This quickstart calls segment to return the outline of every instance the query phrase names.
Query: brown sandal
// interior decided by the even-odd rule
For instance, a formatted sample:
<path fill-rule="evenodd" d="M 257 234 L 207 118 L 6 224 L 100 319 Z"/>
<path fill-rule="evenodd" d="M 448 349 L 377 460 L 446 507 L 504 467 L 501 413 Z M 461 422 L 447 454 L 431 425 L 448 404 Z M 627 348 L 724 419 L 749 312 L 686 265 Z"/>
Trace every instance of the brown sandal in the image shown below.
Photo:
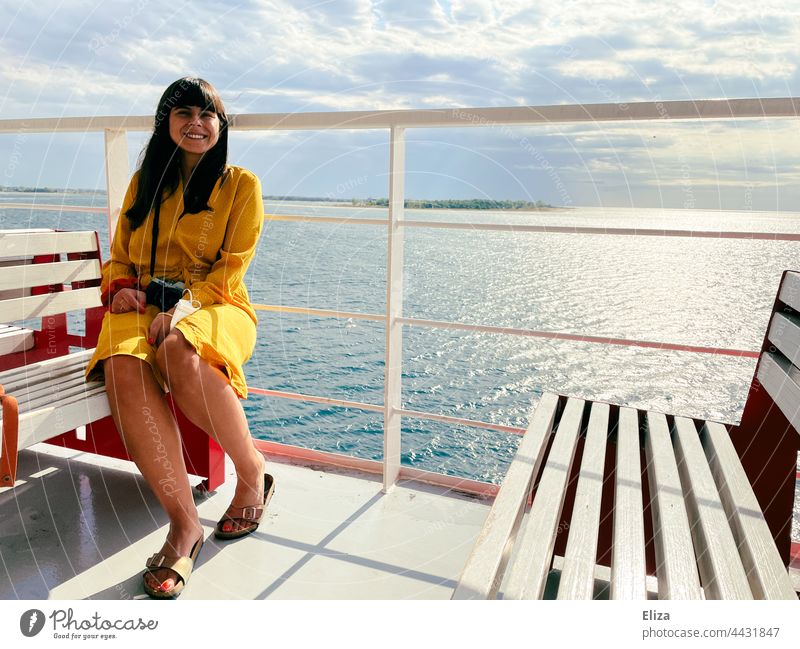
<path fill-rule="evenodd" d="M 154 590 L 145 579 L 143 584 L 145 592 L 151 597 L 158 599 L 171 599 L 177 597 L 182 591 L 188 580 L 201 549 L 205 538 L 202 534 L 192 547 L 189 556 L 172 556 L 161 553 L 154 554 L 148 561 L 146 565 L 147 570 L 143 575 L 143 580 L 148 573 L 152 574 L 155 570 L 168 569 L 175 573 L 176 577 L 174 586 L 168 590 Z"/>
<path fill-rule="evenodd" d="M 257 529 L 264 514 L 267 505 L 275 490 L 274 479 L 270 474 L 264 473 L 264 496 L 263 505 L 257 505 L 242 507 L 235 507 L 231 505 L 217 524 L 215 530 L 215 537 L 221 539 L 236 539 L 250 534 Z M 228 521 L 241 524 L 246 523 L 246 527 L 230 531 L 224 531 L 223 526 Z"/>

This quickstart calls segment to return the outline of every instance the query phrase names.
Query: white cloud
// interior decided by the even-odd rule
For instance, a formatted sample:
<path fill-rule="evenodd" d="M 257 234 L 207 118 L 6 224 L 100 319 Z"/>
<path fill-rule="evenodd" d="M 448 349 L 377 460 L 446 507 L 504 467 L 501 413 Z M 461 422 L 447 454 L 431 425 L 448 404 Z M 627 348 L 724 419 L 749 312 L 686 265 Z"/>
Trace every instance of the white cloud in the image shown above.
<path fill-rule="evenodd" d="M 531 0 L 325 0 L 303 3 L 290 0 L 260 0 L 219 4 L 205 0 L 183 1 L 157 10 L 145 0 L 86 0 L 74 3 L 23 0 L 18 6 L 0 6 L 0 109 L 6 117 L 106 114 L 150 114 L 164 86 L 182 74 L 196 72 L 219 87 L 231 112 L 274 112 L 608 102 L 729 96 L 784 96 L 797 94 L 797 44 L 800 40 L 800 5 L 779 0 L 757 2 L 679 0 L 665 4 L 633 0 L 539 2 Z M 584 159 L 574 167 L 598 178 L 612 177 L 623 165 L 629 179 L 655 166 L 664 178 L 676 178 L 676 159 L 687 160 L 696 167 L 752 164 L 756 158 L 774 157 L 787 178 L 795 177 L 785 166 L 800 144 L 784 122 L 769 135 L 755 123 L 743 123 L 726 136 L 714 134 L 713 124 L 697 131 L 653 127 L 656 139 L 642 135 L 649 126 L 626 126 L 627 130 L 560 129 Z M 756 182 L 770 182 L 766 164 L 759 164 Z M 555 136 L 553 154 L 566 145 L 563 136 Z"/>
<path fill-rule="evenodd" d="M 554 67 L 567 77 L 572 77 L 588 79 L 607 80 L 619 79 L 632 76 L 632 70 L 624 65 L 610 60 L 569 60 L 558 64 Z"/>
<path fill-rule="evenodd" d="M 485 25 L 493 25 L 497 23 L 497 14 L 502 3 L 493 2 L 490 0 L 452 0 L 450 4 L 451 6 L 451 16 L 455 22 L 479 22 Z"/>

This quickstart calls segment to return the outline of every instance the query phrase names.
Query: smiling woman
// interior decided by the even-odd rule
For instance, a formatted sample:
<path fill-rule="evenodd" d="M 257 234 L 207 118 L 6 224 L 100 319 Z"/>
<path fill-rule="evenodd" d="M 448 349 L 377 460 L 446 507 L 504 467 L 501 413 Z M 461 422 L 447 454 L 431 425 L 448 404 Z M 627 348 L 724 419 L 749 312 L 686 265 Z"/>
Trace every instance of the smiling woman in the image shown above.
<path fill-rule="evenodd" d="M 203 155 L 214 147 L 219 139 L 220 123 L 218 114 L 213 110 L 196 106 L 180 106 L 172 109 L 169 118 L 169 128 L 170 136 L 182 151 L 183 175 L 187 178 L 190 174 L 184 173 L 195 167 Z"/>
<path fill-rule="evenodd" d="M 148 561 L 143 584 L 148 595 L 158 598 L 175 597 L 183 590 L 205 538 L 189 485 L 178 426 L 163 397 L 165 388 L 188 419 L 219 442 L 236 467 L 237 485 L 232 504 L 214 532 L 218 538 L 233 539 L 256 530 L 272 491 L 273 478 L 264 473 L 264 460 L 255 448 L 239 398 L 247 397 L 247 389 L 242 368 L 255 347 L 257 319 L 242 280 L 256 249 L 263 222 L 263 204 L 259 178 L 247 170 L 227 164 L 227 115 L 217 91 L 203 79 L 183 78 L 170 85 L 160 99 L 152 134 L 139 168 L 130 183 L 112 243 L 111 258 L 103 267 L 102 288 L 104 301 L 109 307 L 87 375 L 103 375 L 114 419 L 129 452 L 170 518 L 170 530 L 164 547 Z M 179 299 L 187 291 L 189 300 Z"/>
<path fill-rule="evenodd" d="M 154 132 L 146 147 L 139 172 L 140 188 L 127 214 L 133 229 L 137 228 L 153 209 L 158 192 L 175 193 L 181 180 L 185 181 L 184 192 L 187 213 L 195 213 L 208 208 L 208 201 L 217 180 L 224 179 L 226 172 L 228 144 L 228 118 L 222 101 L 215 88 L 205 80 L 186 77 L 173 82 L 164 92 L 159 101 L 154 122 Z"/>

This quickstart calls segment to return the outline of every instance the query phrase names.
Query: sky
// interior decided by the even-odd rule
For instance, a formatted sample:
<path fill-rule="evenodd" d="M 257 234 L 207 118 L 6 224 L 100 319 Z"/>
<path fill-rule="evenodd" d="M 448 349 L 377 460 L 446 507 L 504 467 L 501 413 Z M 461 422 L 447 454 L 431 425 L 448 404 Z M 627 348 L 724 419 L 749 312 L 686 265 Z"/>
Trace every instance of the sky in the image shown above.
<path fill-rule="evenodd" d="M 212 2 L 179 0 L 168 6 L 146 0 L 28 1 L 0 2 L 0 119 L 102 115 L 153 115 L 158 98 L 169 83 L 185 74 L 205 77 L 219 89 L 229 113 L 256 113 L 539 105 L 755 97 L 798 96 L 798 44 L 800 40 L 800 0 L 654 2 L 637 0 L 535 2 L 526 0 L 357 0 Z M 408 130 L 406 195 L 410 198 L 474 198 L 540 200 L 556 205 L 695 208 L 800 211 L 799 122 L 793 119 L 523 126 L 514 128 L 416 129 Z M 258 172 L 265 194 L 348 198 L 388 196 L 388 132 L 378 131 L 265 131 L 232 133 L 229 160 Z M 0 185 L 104 188 L 102 134 L 35 134 L 21 130 L 0 135 Z M 131 173 L 147 133 L 129 133 Z"/>

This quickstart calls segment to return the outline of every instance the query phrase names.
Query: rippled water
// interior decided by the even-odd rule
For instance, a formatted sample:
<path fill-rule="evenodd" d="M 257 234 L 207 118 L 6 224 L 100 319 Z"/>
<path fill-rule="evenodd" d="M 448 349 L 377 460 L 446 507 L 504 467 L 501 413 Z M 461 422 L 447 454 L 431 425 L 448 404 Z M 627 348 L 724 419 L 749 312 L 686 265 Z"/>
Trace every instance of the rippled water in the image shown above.
<path fill-rule="evenodd" d="M 495 232 L 408 227 L 405 231 L 405 316 L 671 343 L 759 350 L 782 270 L 800 267 L 800 242 Z M 404 332 L 403 407 L 524 428 L 532 406 L 546 390 L 725 421 L 738 420 L 754 370 L 754 359 L 405 326 Z M 257 257 L 247 277 L 254 302 L 381 314 L 385 311 L 386 228 L 382 226 L 267 221 Z M 380 322 L 261 312 L 257 349 L 246 369 L 250 385 L 377 404 L 382 403 L 384 330 Z M 800 214 L 788 213 L 606 209 L 523 213 L 408 211 L 410 220 L 451 220 L 545 225 L 800 233 Z M 254 396 L 245 405 L 255 437 L 380 460 L 382 452 L 382 418 L 376 413 Z M 514 435 L 406 418 L 403 422 L 403 462 L 424 469 L 493 481 L 501 479 L 519 441 Z M 106 246 L 105 218 L 99 215 L 2 210 L 1 227 L 99 228 Z M 386 211 L 285 204 L 267 204 L 267 212 L 278 213 L 386 218 Z M 91 204 L 91 196 L 37 196 L 37 201 Z M 0 194 L 0 201 L 21 200 L 19 195 Z"/>

